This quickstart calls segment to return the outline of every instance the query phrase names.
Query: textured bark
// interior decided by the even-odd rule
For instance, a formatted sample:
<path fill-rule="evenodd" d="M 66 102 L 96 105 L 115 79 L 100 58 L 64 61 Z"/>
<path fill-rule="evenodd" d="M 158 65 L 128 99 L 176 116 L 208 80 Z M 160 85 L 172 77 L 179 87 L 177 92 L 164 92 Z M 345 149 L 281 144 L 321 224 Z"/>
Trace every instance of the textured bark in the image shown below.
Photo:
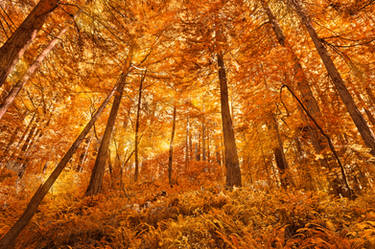
<path fill-rule="evenodd" d="M 375 156 L 375 139 L 372 134 L 367 123 L 358 109 L 354 101 L 352 96 L 347 89 L 343 80 L 335 65 L 329 55 L 327 50 L 324 46 L 322 42 L 319 38 L 308 17 L 303 11 L 298 1 L 296 0 L 289 0 L 289 3 L 293 6 L 301 20 L 303 25 L 305 26 L 321 58 L 332 81 L 336 88 L 339 95 L 357 128 L 365 144 L 371 149 L 371 153 Z"/>
<path fill-rule="evenodd" d="M 223 59 L 223 55 L 219 52 L 217 55 L 217 61 L 219 70 L 218 72 L 219 76 L 220 90 L 221 114 L 222 118 L 222 125 L 224 140 L 225 161 L 226 173 L 226 186 L 230 188 L 234 186 L 242 186 L 241 178 L 241 174 L 235 139 L 232 121 L 229 110 L 228 93 L 227 80 L 225 67 Z"/>
<path fill-rule="evenodd" d="M 105 131 L 102 139 L 91 176 L 89 184 L 85 194 L 86 196 L 90 196 L 95 195 L 102 191 L 103 178 L 105 169 L 105 166 L 108 159 L 108 155 L 109 147 L 111 136 L 117 115 L 126 81 L 127 71 L 130 65 L 130 59 L 128 59 L 126 70 L 120 76 L 118 85 L 115 96 L 107 123 Z"/>
<path fill-rule="evenodd" d="M 41 202 L 65 167 L 71 158 L 74 153 L 77 149 L 103 110 L 108 103 L 111 97 L 113 96 L 117 86 L 110 92 L 110 93 L 98 109 L 89 122 L 64 156 L 51 174 L 45 182 L 40 186 L 31 199 L 28 205 L 25 210 L 21 216 L 5 235 L 1 238 L 0 243 L 0 248 L 7 249 L 14 248 L 15 243 L 18 236 L 23 229 L 30 221 L 36 212 Z"/>
<path fill-rule="evenodd" d="M 141 79 L 139 87 L 138 96 L 137 112 L 135 128 L 135 147 L 134 151 L 135 155 L 135 166 L 134 181 L 137 182 L 139 174 L 139 160 L 138 156 L 139 136 L 139 127 L 140 111 L 142 100 L 142 93 L 143 83 L 147 72 L 145 72 Z"/>
<path fill-rule="evenodd" d="M 0 86 L 2 86 L 10 72 L 14 69 L 15 66 L 18 61 L 23 55 L 28 46 L 33 40 L 36 36 L 37 32 L 40 30 L 48 16 L 54 9 L 58 6 L 59 0 L 40 0 L 38 4 L 34 8 L 23 22 L 12 35 L 5 43 L 0 49 Z"/>
<path fill-rule="evenodd" d="M 302 67 L 297 56 L 292 49 L 290 45 L 286 40 L 285 36 L 270 8 L 264 0 L 262 0 L 262 6 L 266 13 L 274 31 L 276 37 L 280 45 L 286 48 L 291 56 L 293 60 L 294 64 L 295 76 L 295 81 L 297 84 L 297 89 L 301 95 L 301 99 L 307 109 L 315 118 L 319 123 L 322 121 L 322 115 L 318 103 L 313 94 Z M 319 153 L 324 149 L 325 145 L 323 142 L 324 138 L 312 126 L 310 136 L 313 145 L 316 152 Z"/>
<path fill-rule="evenodd" d="M 0 120 L 1 120 L 3 116 L 18 94 L 24 86 L 33 75 L 35 72 L 40 66 L 43 61 L 52 50 L 60 41 L 64 33 L 68 30 L 68 26 L 65 27 L 65 28 L 61 30 L 59 34 L 53 39 L 52 39 L 47 47 L 40 53 L 36 59 L 27 70 L 25 74 L 23 75 L 22 79 L 17 82 L 11 89 L 7 96 L 4 99 L 0 105 Z"/>
<path fill-rule="evenodd" d="M 172 176 L 173 155 L 173 143 L 175 134 L 176 118 L 176 105 L 174 105 L 173 109 L 173 113 L 172 128 L 170 142 L 169 152 L 168 167 L 168 177 L 169 183 L 171 186 L 173 185 Z"/>

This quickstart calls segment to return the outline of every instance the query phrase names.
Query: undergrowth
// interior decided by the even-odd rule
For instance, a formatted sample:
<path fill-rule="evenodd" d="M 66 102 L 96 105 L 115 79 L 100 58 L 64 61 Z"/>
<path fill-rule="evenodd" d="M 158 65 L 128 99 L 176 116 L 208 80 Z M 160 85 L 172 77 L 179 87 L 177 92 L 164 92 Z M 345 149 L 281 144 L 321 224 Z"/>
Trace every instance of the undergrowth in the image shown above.
<path fill-rule="evenodd" d="M 40 210 L 19 238 L 17 248 L 53 248 L 198 248 L 335 248 L 339 249 L 354 248 L 375 248 L 375 197 L 371 194 L 359 196 L 355 201 L 344 198 L 336 198 L 322 192 L 304 192 L 298 191 L 286 193 L 280 190 L 261 192 L 245 188 L 228 191 L 213 187 L 199 190 L 166 189 L 156 185 L 149 184 L 143 187 L 147 192 L 136 186 L 126 192 L 111 192 L 93 197 L 85 197 L 69 194 L 52 196 L 41 206 Z M 9 207 L 0 214 L 0 232 L 4 235 L 9 225 L 4 222 L 14 221 L 20 213 Z"/>

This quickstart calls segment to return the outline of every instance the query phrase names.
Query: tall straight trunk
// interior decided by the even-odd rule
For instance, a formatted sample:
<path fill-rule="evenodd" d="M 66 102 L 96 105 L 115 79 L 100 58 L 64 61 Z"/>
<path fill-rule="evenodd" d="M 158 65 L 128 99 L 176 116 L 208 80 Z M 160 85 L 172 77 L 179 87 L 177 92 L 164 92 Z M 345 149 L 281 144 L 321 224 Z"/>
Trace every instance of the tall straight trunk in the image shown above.
<path fill-rule="evenodd" d="M 206 137 L 205 122 L 203 118 L 202 122 L 201 127 L 202 125 L 202 131 L 201 135 L 202 133 L 201 139 L 202 137 L 202 160 L 205 161 L 207 160 L 206 149 Z"/>
<path fill-rule="evenodd" d="M 176 118 L 176 105 L 174 105 L 173 110 L 173 116 L 172 127 L 170 143 L 169 152 L 168 169 L 168 177 L 169 183 L 172 187 L 173 184 L 172 179 L 172 174 L 173 156 L 173 143 L 175 134 Z"/>
<path fill-rule="evenodd" d="M 103 179 L 104 174 L 105 170 L 105 166 L 108 159 L 108 155 L 109 147 L 111 136 L 114 126 L 116 119 L 122 96 L 124 87 L 126 82 L 126 79 L 130 65 L 132 52 L 131 51 L 125 63 L 124 69 L 120 76 L 118 85 L 115 96 L 107 123 L 106 127 L 99 149 L 91 176 L 89 184 L 85 194 L 86 196 L 90 196 L 95 195 L 102 191 Z"/>
<path fill-rule="evenodd" d="M 0 239 L 0 248 L 9 249 L 14 247 L 17 238 L 23 229 L 30 221 L 36 212 L 41 202 L 52 186 L 67 164 L 81 143 L 84 139 L 99 116 L 101 114 L 115 92 L 118 85 L 116 85 L 98 109 L 89 122 L 85 127 L 61 160 L 46 181 L 40 186 L 31 199 L 22 215 L 4 236 Z"/>
<path fill-rule="evenodd" d="M 82 167 L 86 160 L 88 153 L 89 148 L 92 140 L 92 137 L 90 137 L 85 140 L 85 142 L 84 151 L 80 154 L 77 168 L 76 169 L 77 172 L 81 172 L 83 167 Z"/>
<path fill-rule="evenodd" d="M 290 178 L 288 170 L 288 164 L 285 155 L 283 146 L 283 142 L 281 137 L 277 121 L 274 115 L 274 114 L 271 113 L 269 118 L 271 122 L 270 128 L 273 130 L 274 134 L 275 135 L 277 140 L 277 144 L 274 148 L 274 152 L 276 163 L 277 166 L 280 173 L 280 180 L 283 188 L 287 188 L 287 186 L 292 184 L 292 180 Z"/>
<path fill-rule="evenodd" d="M 13 86 L 8 94 L 0 105 L 0 120 L 1 120 L 3 116 L 18 94 L 24 86 L 33 75 L 35 72 L 40 66 L 43 61 L 52 50 L 59 42 L 64 34 L 68 29 L 68 25 L 66 27 L 62 29 L 58 35 L 53 39 L 52 39 L 47 47 L 42 51 L 31 65 L 23 76 L 21 80 L 20 80 Z"/>
<path fill-rule="evenodd" d="M 301 20 L 303 25 L 305 26 L 320 56 L 333 83 L 334 84 L 341 99 L 345 105 L 363 140 L 366 145 L 371 149 L 371 153 L 375 156 L 375 139 L 372 134 L 370 130 L 368 125 L 362 115 L 359 111 L 354 101 L 352 96 L 347 89 L 343 80 L 335 65 L 329 55 L 327 50 L 318 36 L 315 30 L 311 24 L 309 17 L 304 13 L 298 1 L 296 0 L 289 0 L 289 2 L 294 8 Z"/>
<path fill-rule="evenodd" d="M 228 92 L 226 72 L 222 53 L 218 51 L 217 56 L 217 61 L 219 70 L 218 72 L 219 76 L 220 90 L 222 125 L 224 140 L 225 161 L 226 173 L 226 186 L 230 188 L 234 186 L 241 186 L 241 173 L 239 165 L 239 161 L 237 151 L 233 127 L 229 109 L 228 96 Z"/>
<path fill-rule="evenodd" d="M 138 94 L 138 98 L 137 111 L 135 129 L 135 147 L 134 151 L 135 155 L 135 166 L 134 181 L 137 182 L 139 174 L 139 159 L 138 157 L 139 153 L 138 149 L 139 137 L 139 127 L 140 111 L 142 100 L 142 92 L 143 84 L 147 71 L 143 74 L 143 75 L 140 82 Z"/>
<path fill-rule="evenodd" d="M 194 160 L 193 155 L 194 157 L 193 149 L 192 134 L 190 129 L 190 125 L 189 127 L 189 160 L 192 161 Z"/>
<path fill-rule="evenodd" d="M 189 128 L 190 130 L 189 124 L 190 126 L 189 121 L 189 117 L 188 115 L 186 122 L 186 127 L 185 144 L 185 172 L 188 169 L 189 165 L 190 158 L 189 155 Z"/>
<path fill-rule="evenodd" d="M 283 47 L 287 48 L 293 60 L 294 64 L 295 75 L 295 80 L 297 84 L 297 89 L 301 95 L 301 99 L 304 104 L 309 112 L 318 122 L 322 122 L 322 115 L 318 103 L 313 94 L 308 81 L 297 56 L 292 49 L 289 43 L 287 42 L 284 34 L 271 10 L 265 1 L 266 0 L 261 0 L 262 6 L 266 13 L 275 35 L 277 39 L 279 44 Z M 325 140 L 318 132 L 314 132 L 315 128 L 311 126 L 311 134 L 312 143 L 316 152 L 319 153 L 326 146 L 321 142 Z"/>
<path fill-rule="evenodd" d="M 113 171 L 114 169 L 114 175 L 115 175 L 113 187 L 116 188 L 120 188 L 121 190 L 122 178 L 122 162 L 121 158 L 125 149 L 125 142 L 123 138 L 121 137 L 117 146 L 116 144 L 116 153 L 114 166 Z M 122 129 L 124 132 L 127 128 L 130 115 L 131 107 L 129 104 L 129 108 L 125 114 L 122 126 L 121 130 Z"/>
<path fill-rule="evenodd" d="M 34 8 L 23 22 L 12 35 L 5 43 L 0 49 L 0 86 L 2 86 L 10 72 L 14 69 L 15 66 L 18 61 L 23 55 L 29 44 L 33 41 L 36 36 L 37 32 L 41 29 L 47 18 L 50 13 L 58 6 L 59 0 L 40 0 L 38 4 Z"/>

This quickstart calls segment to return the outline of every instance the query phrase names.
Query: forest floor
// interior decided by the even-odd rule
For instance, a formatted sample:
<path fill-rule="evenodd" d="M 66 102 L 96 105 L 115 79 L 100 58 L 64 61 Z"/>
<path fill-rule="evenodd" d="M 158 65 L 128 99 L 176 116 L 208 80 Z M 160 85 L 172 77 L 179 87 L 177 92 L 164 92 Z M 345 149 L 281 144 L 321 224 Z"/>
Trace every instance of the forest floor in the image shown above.
<path fill-rule="evenodd" d="M 375 248 L 375 195 L 370 193 L 359 196 L 356 200 L 334 197 L 322 192 L 313 192 L 270 190 L 257 191 L 246 187 L 229 191 L 223 190 L 217 186 L 184 189 L 180 186 L 170 188 L 165 185 L 149 183 L 135 185 L 123 192 L 114 191 L 92 197 L 82 197 L 82 194 L 66 194 L 50 195 L 41 206 L 40 210 L 19 238 L 17 248 L 67 248 L 208 248 Z M 22 212 L 28 200 L 12 202 L 9 198 L 7 202 L 0 203 L 0 236 L 6 232 Z"/>

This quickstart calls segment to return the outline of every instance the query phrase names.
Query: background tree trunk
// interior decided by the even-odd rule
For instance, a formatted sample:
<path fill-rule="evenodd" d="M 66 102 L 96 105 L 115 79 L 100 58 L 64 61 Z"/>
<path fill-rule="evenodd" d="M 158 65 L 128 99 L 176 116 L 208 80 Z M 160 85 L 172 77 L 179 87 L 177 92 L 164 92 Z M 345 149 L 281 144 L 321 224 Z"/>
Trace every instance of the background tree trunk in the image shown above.
<path fill-rule="evenodd" d="M 172 186 L 173 185 L 172 176 L 173 155 L 173 143 L 175 134 L 176 118 L 176 105 L 174 105 L 173 110 L 173 116 L 172 127 L 170 143 L 169 152 L 168 169 L 168 178 L 170 186 Z"/>
<path fill-rule="evenodd" d="M 139 135 L 139 127 L 140 111 L 142 99 L 142 92 L 143 84 L 147 71 L 145 71 L 141 79 L 139 87 L 138 96 L 137 112 L 135 128 L 135 147 L 134 151 L 135 155 L 135 166 L 134 181 L 137 182 L 139 174 L 139 160 L 138 155 L 139 155 L 138 151 Z"/>

